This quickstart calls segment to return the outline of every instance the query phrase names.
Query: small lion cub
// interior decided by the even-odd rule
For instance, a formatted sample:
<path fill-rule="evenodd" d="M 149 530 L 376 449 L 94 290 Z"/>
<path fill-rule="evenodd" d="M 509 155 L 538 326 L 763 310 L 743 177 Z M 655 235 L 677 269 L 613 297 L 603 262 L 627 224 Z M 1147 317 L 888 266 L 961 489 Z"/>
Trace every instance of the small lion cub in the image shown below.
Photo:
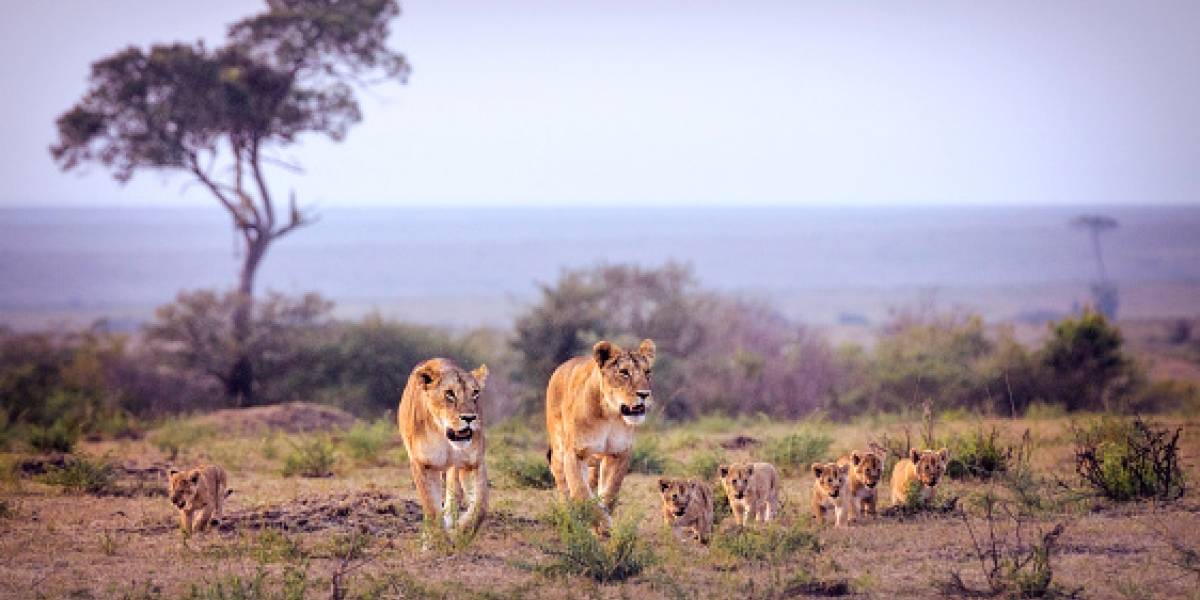
<path fill-rule="evenodd" d="M 839 458 L 837 462 L 839 466 L 845 465 L 849 467 L 847 493 L 850 506 L 849 522 L 853 522 L 864 514 L 876 515 L 878 495 L 877 486 L 882 476 L 884 458 L 880 453 L 869 451 L 863 452 L 853 451 L 849 457 L 844 456 Z"/>
<path fill-rule="evenodd" d="M 892 505 L 899 505 L 904 504 L 907 492 L 915 480 L 921 484 L 920 499 L 924 502 L 930 502 L 934 495 L 935 487 L 944 473 L 948 460 L 948 448 L 942 448 L 936 451 L 930 450 L 920 450 L 915 448 L 910 450 L 910 456 L 898 461 L 893 470 L 891 481 Z"/>
<path fill-rule="evenodd" d="M 173 504 L 179 509 L 181 528 L 190 535 L 194 530 L 205 531 L 211 525 L 216 525 L 222 516 L 225 499 L 232 491 L 227 488 L 227 474 L 221 467 L 213 465 L 201 465 L 187 471 L 170 470 L 168 476 L 168 496 Z"/>
<path fill-rule="evenodd" d="M 675 479 L 659 478 L 659 485 L 662 502 L 662 514 L 666 525 L 671 528 L 676 537 L 681 539 L 685 533 L 703 544 L 708 544 L 713 524 L 714 513 L 713 502 L 709 488 L 706 484 L 695 479 Z"/>
<path fill-rule="evenodd" d="M 773 519 L 779 508 L 780 478 L 773 464 L 762 462 L 754 463 L 737 463 L 719 466 L 719 472 L 735 521 L 739 525 L 745 525 L 750 518 L 760 522 L 768 522 Z"/>
<path fill-rule="evenodd" d="M 849 469 L 848 465 L 839 465 L 835 463 L 813 463 L 811 467 L 815 478 L 812 491 L 812 498 L 813 518 L 819 524 L 825 524 L 827 512 L 831 510 L 835 527 L 841 527 L 846 525 L 849 517 L 849 494 L 845 492 L 848 487 L 847 481 Z"/>

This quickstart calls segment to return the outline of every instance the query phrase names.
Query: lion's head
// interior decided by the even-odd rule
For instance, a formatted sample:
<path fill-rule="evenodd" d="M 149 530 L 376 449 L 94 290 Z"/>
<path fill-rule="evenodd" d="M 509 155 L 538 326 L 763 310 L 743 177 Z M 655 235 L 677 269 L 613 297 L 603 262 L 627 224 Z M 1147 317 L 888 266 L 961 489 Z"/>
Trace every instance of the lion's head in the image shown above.
<path fill-rule="evenodd" d="M 910 458 L 916 467 L 917 474 L 922 484 L 928 487 L 935 486 L 944 473 L 948 462 L 948 448 L 942 448 L 936 451 L 930 450 L 921 450 L 913 448 L 910 452 Z"/>
<path fill-rule="evenodd" d="M 180 509 L 187 510 L 192 509 L 200 489 L 199 485 L 201 474 L 200 469 L 194 469 L 187 471 L 180 471 L 172 468 L 168 474 L 168 496 L 173 505 Z"/>
<path fill-rule="evenodd" d="M 467 448 L 482 425 L 482 419 L 480 398 L 488 373 L 487 365 L 481 365 L 470 373 L 445 359 L 430 359 L 419 364 L 413 371 L 413 377 L 418 387 L 418 402 L 423 405 L 438 427 L 454 447 Z"/>
<path fill-rule="evenodd" d="M 720 465 L 718 469 L 722 483 L 728 495 L 735 499 L 744 499 L 747 491 L 751 484 L 754 472 L 753 464 L 745 463 L 737 463 L 728 465 Z"/>
<path fill-rule="evenodd" d="M 696 487 L 701 484 L 691 480 L 660 478 L 658 483 L 663 504 L 674 516 L 681 517 L 686 513 L 689 506 L 698 495 Z"/>
<path fill-rule="evenodd" d="M 851 471 L 855 479 L 862 482 L 869 488 L 875 488 L 881 478 L 883 470 L 883 459 L 878 453 L 872 452 L 861 453 L 854 450 L 851 454 Z"/>
<path fill-rule="evenodd" d="M 648 404 L 652 401 L 651 388 L 652 367 L 655 357 L 655 345 L 652 340 L 644 339 L 636 351 L 627 351 L 608 341 L 600 341 L 593 347 L 593 357 L 600 369 L 600 388 L 606 403 L 614 410 L 619 411 L 624 421 L 631 425 L 641 424 L 645 419 Z"/>
<path fill-rule="evenodd" d="M 840 466 L 835 463 L 813 463 L 811 466 L 813 473 L 816 478 L 816 484 L 825 494 L 832 498 L 838 498 L 843 488 L 846 484 L 846 480 L 849 469 L 849 465 L 844 464 Z"/>

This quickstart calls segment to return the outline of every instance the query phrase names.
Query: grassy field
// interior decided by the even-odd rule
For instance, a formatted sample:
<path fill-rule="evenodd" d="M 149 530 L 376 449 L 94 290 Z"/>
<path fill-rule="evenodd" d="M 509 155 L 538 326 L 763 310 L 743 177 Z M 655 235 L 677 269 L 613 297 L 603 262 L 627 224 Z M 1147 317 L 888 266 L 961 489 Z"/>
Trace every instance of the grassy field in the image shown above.
<path fill-rule="evenodd" d="M 954 572 L 971 588 L 984 588 L 985 578 L 972 536 L 989 546 L 980 497 L 995 494 L 1023 516 L 1017 543 L 1013 520 L 1000 519 L 993 528 L 1008 548 L 1024 556 L 1058 523 L 1066 527 L 1048 555 L 1051 594 L 1099 598 L 1199 598 L 1200 500 L 1193 489 L 1174 502 L 1112 502 L 1090 495 L 1074 473 L 1071 425 L 1089 420 L 1049 414 L 1017 421 L 942 417 L 932 432 L 940 440 L 995 426 L 1001 444 L 1017 446 L 1028 429 L 1029 470 L 985 480 L 945 480 L 940 498 L 958 497 L 969 521 L 958 512 L 881 516 L 842 530 L 813 526 L 808 517 L 809 461 L 832 458 L 871 441 L 919 439 L 923 424 L 890 417 L 848 425 L 711 418 L 676 427 L 649 427 L 640 434 L 635 473 L 626 480 L 616 518 L 635 534 L 625 541 L 637 574 L 605 584 L 563 566 L 567 546 L 552 514 L 554 491 L 542 488 L 544 432 L 512 421 L 489 430 L 489 459 L 493 489 L 491 512 L 479 536 L 460 550 L 421 551 L 419 513 L 404 454 L 386 420 L 325 434 L 261 429 L 235 430 L 211 419 L 174 421 L 138 440 L 83 443 L 77 451 L 114 466 L 111 474 L 55 470 L 56 458 L 3 454 L 3 491 L 0 497 L 0 597 L 145 598 L 327 598 L 336 590 L 349 598 L 664 597 L 668 598 L 828 596 L 942 598 Z M 718 532 L 709 547 L 674 540 L 661 524 L 655 474 L 702 475 L 713 482 L 719 462 L 754 458 L 774 460 L 784 470 L 785 507 L 778 525 L 741 532 L 719 513 Z M 175 527 L 175 512 L 162 494 L 161 467 L 209 460 L 228 467 L 233 490 L 224 524 L 216 531 L 187 538 Z M 1191 482 L 1200 480 L 1196 416 L 1156 418 L 1159 424 L 1183 427 L 1181 460 Z M 324 477 L 283 476 L 310 467 Z"/>

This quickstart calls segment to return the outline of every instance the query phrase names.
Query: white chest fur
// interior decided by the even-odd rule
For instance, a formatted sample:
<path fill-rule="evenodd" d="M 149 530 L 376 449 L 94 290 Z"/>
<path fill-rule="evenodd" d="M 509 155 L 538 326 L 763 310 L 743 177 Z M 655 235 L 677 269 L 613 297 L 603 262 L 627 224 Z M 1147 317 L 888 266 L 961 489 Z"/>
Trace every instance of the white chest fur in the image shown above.
<path fill-rule="evenodd" d="M 592 427 L 576 439 L 576 448 L 591 454 L 611 455 L 618 454 L 623 454 L 630 451 L 633 445 L 635 428 L 622 422 L 607 421 Z"/>
<path fill-rule="evenodd" d="M 476 439 L 467 444 L 460 442 L 452 442 L 448 440 L 435 440 L 420 445 L 415 454 L 416 458 L 429 467 L 444 469 L 452 467 L 470 467 L 478 465 L 481 445 Z"/>

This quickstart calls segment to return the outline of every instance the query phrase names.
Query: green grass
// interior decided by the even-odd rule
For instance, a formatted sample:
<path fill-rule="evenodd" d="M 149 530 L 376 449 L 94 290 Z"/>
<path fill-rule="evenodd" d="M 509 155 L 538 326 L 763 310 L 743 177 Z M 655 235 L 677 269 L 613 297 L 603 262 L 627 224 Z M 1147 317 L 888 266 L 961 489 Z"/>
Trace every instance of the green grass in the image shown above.
<path fill-rule="evenodd" d="M 39 478 L 42 483 L 59 486 L 70 492 L 96 494 L 102 494 L 112 492 L 115 484 L 115 467 L 110 463 L 102 459 L 94 459 L 81 454 L 70 457 L 63 468 L 53 468 Z"/>
<path fill-rule="evenodd" d="M 955 479 L 972 478 L 986 480 L 1007 472 L 1013 459 L 1013 449 L 1002 442 L 1000 432 L 994 425 L 989 431 L 980 425 L 971 431 L 951 437 L 946 444 L 950 451 L 950 459 L 947 465 L 946 475 Z"/>
<path fill-rule="evenodd" d="M 200 424 L 189 418 L 174 418 L 166 421 L 151 433 L 148 437 L 149 441 L 160 451 L 166 455 L 168 460 L 173 461 L 202 441 L 218 436 L 218 432 L 213 426 Z"/>
<path fill-rule="evenodd" d="M 551 471 L 544 456 L 531 455 L 526 453 L 507 452 L 499 455 L 494 463 L 496 472 L 513 487 L 525 489 L 553 489 L 555 484 Z"/>
<path fill-rule="evenodd" d="M 31 426 L 28 431 L 27 440 L 30 446 L 36 451 L 44 453 L 68 453 L 72 452 L 79 438 L 79 432 L 66 424 L 63 420 L 59 419 L 51 427 Z"/>
<path fill-rule="evenodd" d="M 289 442 L 291 449 L 284 458 L 284 464 L 281 472 L 284 477 L 300 476 L 307 477 L 327 477 L 333 475 L 333 467 L 336 462 L 334 447 L 328 436 L 313 436 L 302 439 L 298 442 Z"/>
<path fill-rule="evenodd" d="M 668 464 L 668 459 L 660 447 L 658 439 L 654 437 L 644 436 L 635 441 L 630 460 L 629 468 L 630 472 L 653 475 L 661 474 L 667 470 Z"/>
<path fill-rule="evenodd" d="M 740 560 L 753 561 L 777 562 L 790 558 L 800 552 L 818 552 L 820 548 L 818 536 L 805 525 L 799 524 L 787 527 L 773 523 L 760 527 L 731 527 L 713 536 L 712 547 L 715 552 Z"/>
<path fill-rule="evenodd" d="M 687 475 L 699 478 L 705 481 L 711 480 L 717 477 L 717 471 L 720 464 L 726 462 L 726 454 L 723 450 L 717 449 L 707 449 L 695 452 L 687 462 L 684 470 Z"/>
<path fill-rule="evenodd" d="M 388 464 L 387 450 L 391 448 L 396 442 L 396 425 L 387 419 L 380 419 L 369 424 L 358 422 L 346 432 L 341 441 L 341 445 L 352 459 L 361 463 L 384 465 Z"/>
<path fill-rule="evenodd" d="M 811 463 L 827 459 L 833 440 L 829 435 L 817 432 L 810 427 L 802 427 L 800 430 L 784 437 L 771 440 L 765 444 L 762 450 L 762 459 L 773 464 L 780 470 L 790 474 L 800 474 L 809 468 Z"/>
<path fill-rule="evenodd" d="M 636 519 L 628 519 L 616 524 L 607 540 L 601 539 L 592 531 L 598 508 L 592 503 L 574 502 L 570 503 L 554 503 L 547 518 L 557 532 L 559 544 L 542 548 L 550 557 L 550 561 L 540 566 L 542 571 L 552 574 L 570 574 L 586 576 L 600 583 L 607 583 L 623 581 L 639 574 L 656 562 L 656 557 L 648 544 L 637 536 Z"/>

